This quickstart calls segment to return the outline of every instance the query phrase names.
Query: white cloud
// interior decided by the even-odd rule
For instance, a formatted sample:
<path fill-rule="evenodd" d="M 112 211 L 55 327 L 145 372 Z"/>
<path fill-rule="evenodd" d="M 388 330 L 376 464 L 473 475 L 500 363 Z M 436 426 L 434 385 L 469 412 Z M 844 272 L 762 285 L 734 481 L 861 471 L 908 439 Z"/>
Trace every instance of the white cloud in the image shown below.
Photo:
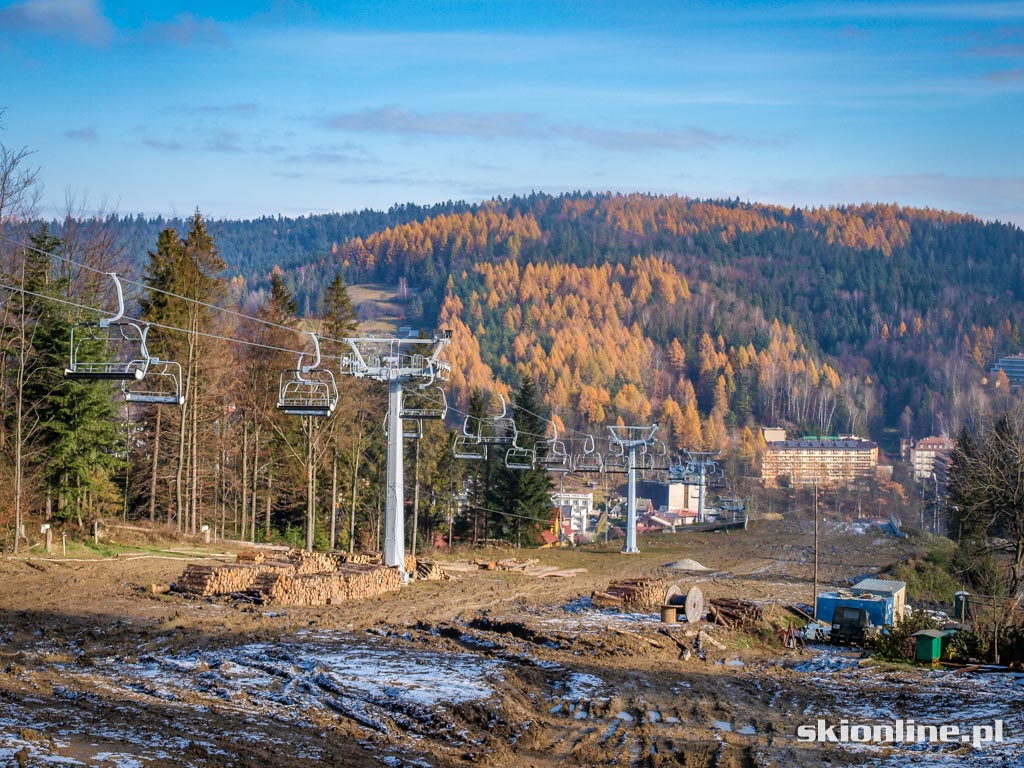
<path fill-rule="evenodd" d="M 22 0 L 0 9 L 0 29 L 16 33 L 33 33 L 71 38 L 92 45 L 107 45 L 114 37 L 113 25 L 103 14 L 96 0 Z"/>

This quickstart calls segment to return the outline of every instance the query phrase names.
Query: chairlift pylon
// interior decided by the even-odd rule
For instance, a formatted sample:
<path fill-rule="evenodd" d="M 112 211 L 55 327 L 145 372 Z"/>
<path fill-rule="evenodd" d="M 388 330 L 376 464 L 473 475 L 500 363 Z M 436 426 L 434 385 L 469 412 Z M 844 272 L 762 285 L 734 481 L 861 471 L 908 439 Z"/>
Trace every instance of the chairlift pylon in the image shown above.
<path fill-rule="evenodd" d="M 302 365 L 303 356 L 300 352 L 297 369 L 282 371 L 280 379 L 277 409 L 292 415 L 326 417 L 332 414 L 338 403 L 338 392 L 335 380 L 331 371 L 319 367 L 321 359 L 319 341 L 315 333 L 310 333 L 314 346 L 314 359 L 311 365 Z"/>

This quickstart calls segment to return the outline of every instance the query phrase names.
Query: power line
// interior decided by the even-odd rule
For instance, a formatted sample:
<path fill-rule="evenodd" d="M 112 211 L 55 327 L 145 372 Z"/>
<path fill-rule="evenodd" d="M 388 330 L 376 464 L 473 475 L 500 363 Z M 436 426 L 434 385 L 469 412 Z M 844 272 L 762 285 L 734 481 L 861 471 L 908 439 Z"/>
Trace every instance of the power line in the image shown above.
<path fill-rule="evenodd" d="M 142 320 L 128 316 L 123 316 L 126 320 L 170 331 L 200 336 L 217 340 L 275 351 L 293 354 L 301 354 L 292 349 L 274 346 L 252 341 L 219 335 L 197 330 L 193 331 L 149 321 Z M 32 291 L 25 289 L 0 283 L 0 288 L 50 301 L 87 311 L 98 312 L 102 311 L 93 307 L 57 297 Z"/>
<path fill-rule="evenodd" d="M 247 314 L 161 289 L 123 276 L 117 276 L 121 282 L 138 287 L 144 290 L 161 294 L 249 321 L 292 333 L 305 334 L 301 330 Z M 1 240 L 25 249 L 63 261 L 73 266 L 105 276 L 111 276 L 111 272 L 105 271 L 77 262 L 69 257 L 42 249 L 38 247 L 4 236 L 0 236 Z M 346 343 L 342 340 L 317 336 L 323 340 L 339 343 Z M 334 355 L 334 359 L 341 359 Z M 103 310 L 92 310 L 99 312 Z"/>

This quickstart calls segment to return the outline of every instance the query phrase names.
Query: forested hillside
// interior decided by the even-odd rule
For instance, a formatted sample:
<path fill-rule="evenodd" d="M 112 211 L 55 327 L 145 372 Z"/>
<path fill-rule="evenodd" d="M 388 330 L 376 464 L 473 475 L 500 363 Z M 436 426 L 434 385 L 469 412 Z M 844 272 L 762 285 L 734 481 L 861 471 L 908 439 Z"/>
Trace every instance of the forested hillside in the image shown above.
<path fill-rule="evenodd" d="M 454 388 L 463 404 L 472 386 L 507 388 L 527 369 L 534 375 L 549 407 L 571 424 L 682 413 L 689 424 L 697 417 L 720 441 L 722 427 L 783 421 L 809 432 L 853 431 L 880 439 L 953 431 L 990 399 L 1004 394 L 983 377 L 995 355 L 1018 351 L 1024 306 L 1024 234 L 1020 229 L 959 214 L 882 205 L 811 209 L 645 195 L 533 195 L 475 205 L 448 203 L 432 207 L 404 206 L 381 212 L 210 223 L 232 280 L 231 295 L 244 306 L 259 306 L 276 266 L 304 315 L 321 313 L 327 286 L 339 271 L 347 284 L 374 282 L 410 290 L 425 327 L 439 322 L 456 328 Z M 170 222 L 124 219 L 116 227 L 138 238 Z M 693 427 L 680 429 L 692 440 Z"/>

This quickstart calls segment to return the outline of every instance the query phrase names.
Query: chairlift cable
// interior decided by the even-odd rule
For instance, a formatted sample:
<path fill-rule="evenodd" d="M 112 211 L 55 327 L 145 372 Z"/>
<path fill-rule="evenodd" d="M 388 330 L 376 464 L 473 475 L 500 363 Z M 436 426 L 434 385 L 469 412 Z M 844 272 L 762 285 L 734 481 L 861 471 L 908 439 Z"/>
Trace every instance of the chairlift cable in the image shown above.
<path fill-rule="evenodd" d="M 222 312 L 235 317 L 281 330 L 303 334 L 301 330 L 233 310 L 174 293 L 119 275 L 119 279 L 125 284 L 136 286 L 144 290 L 158 293 L 206 308 Z M 65 262 L 73 266 L 109 277 L 110 272 L 92 267 L 75 261 L 69 257 L 45 250 L 5 236 L 0 235 L 0 239 L 24 249 L 36 252 Z M 322 336 L 321 339 L 341 344 L 345 341 Z M 341 356 L 324 356 L 333 359 L 341 359 Z"/>

